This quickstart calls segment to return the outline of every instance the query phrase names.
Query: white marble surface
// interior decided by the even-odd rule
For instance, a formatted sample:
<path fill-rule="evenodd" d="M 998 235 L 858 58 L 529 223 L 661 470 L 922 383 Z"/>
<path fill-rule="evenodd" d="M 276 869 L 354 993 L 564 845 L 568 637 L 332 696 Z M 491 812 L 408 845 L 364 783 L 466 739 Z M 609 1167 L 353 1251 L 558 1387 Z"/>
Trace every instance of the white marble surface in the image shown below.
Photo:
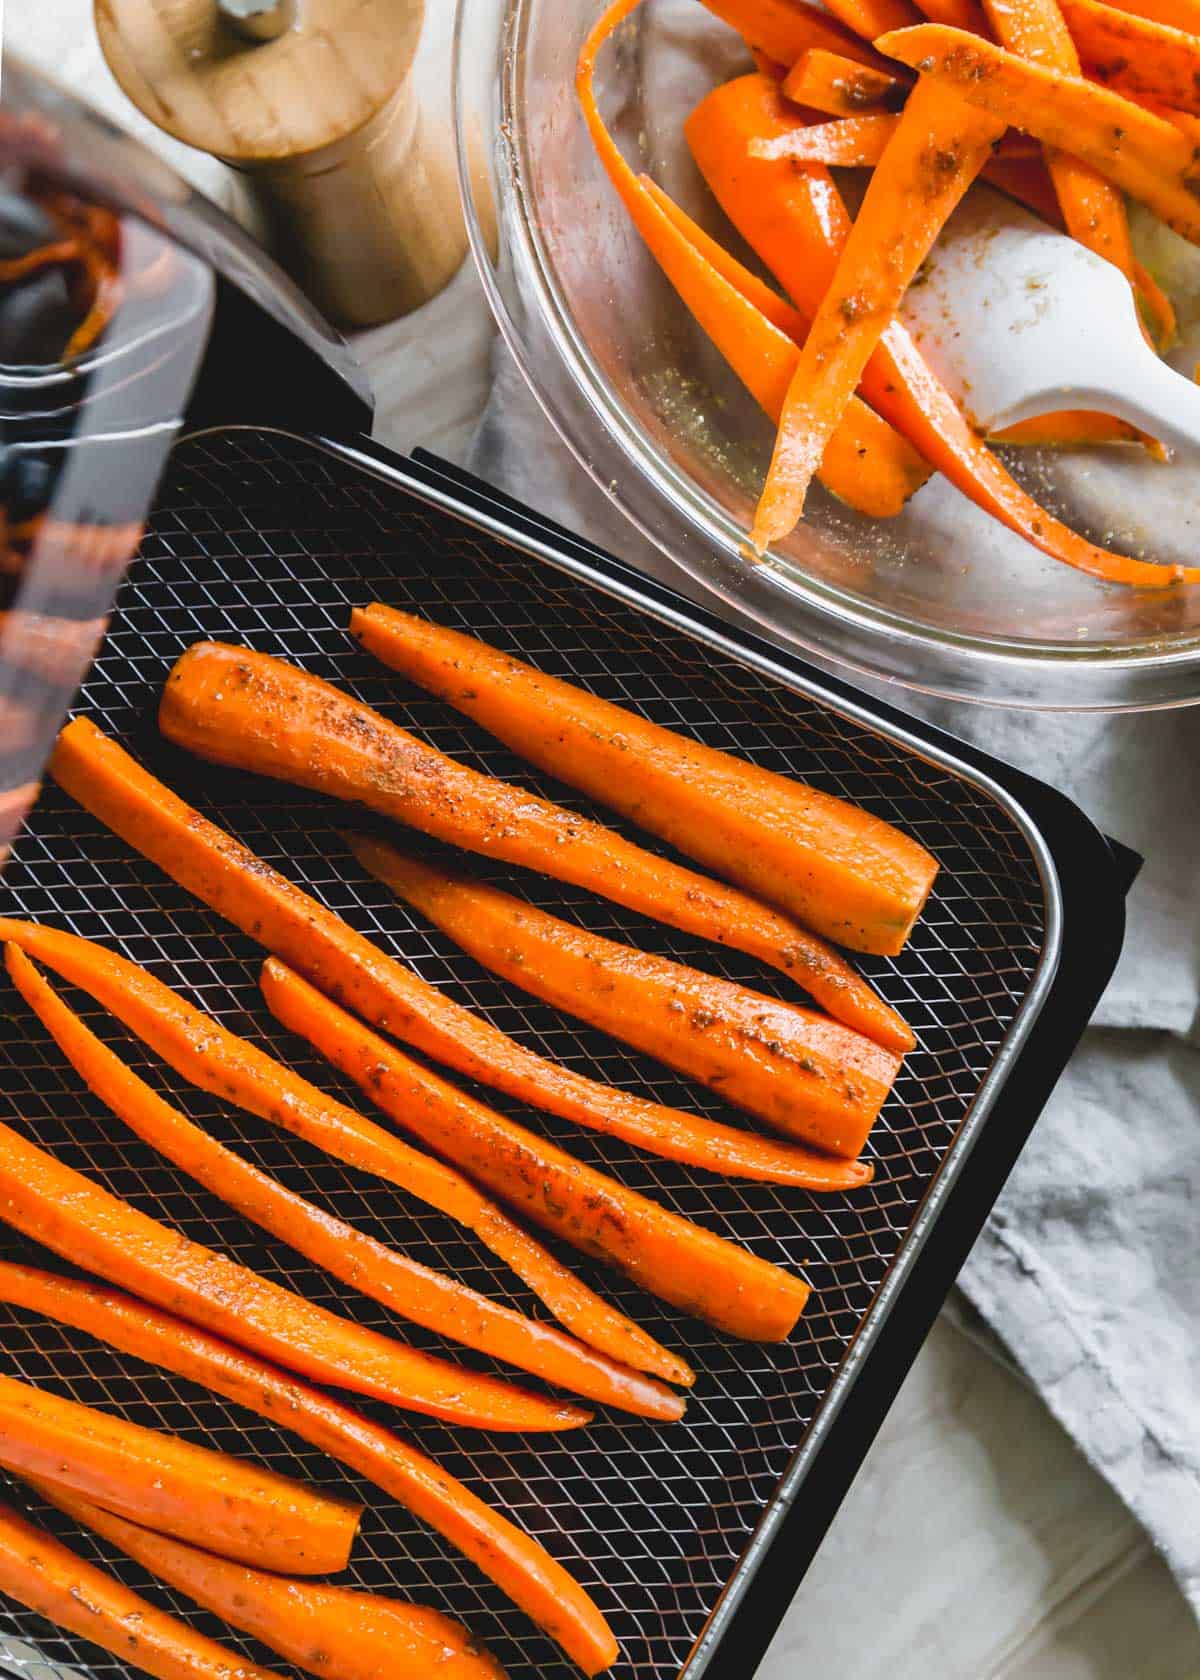
<path fill-rule="evenodd" d="M 1200 1680 L 1200 1633 L 1164 1569 L 1131 1517 L 1080 1457 L 1033 1393 L 944 1315 L 920 1356 L 760 1671 L 759 1680 L 797 1680 L 803 1673 L 843 1680 L 1124 1680 Z M 380 436 L 400 450 L 421 442 L 454 458 L 465 446 L 486 392 L 489 325 L 477 282 L 465 271 L 442 296 L 414 317 L 363 336 L 357 345 L 376 383 Z M 0 0 L 6 43 L 142 132 L 101 64 L 91 33 L 89 0 Z M 434 0 L 420 68 L 432 100 L 444 103 L 450 0 Z M 163 146 L 201 185 L 228 204 L 237 193 L 219 173 Z"/>

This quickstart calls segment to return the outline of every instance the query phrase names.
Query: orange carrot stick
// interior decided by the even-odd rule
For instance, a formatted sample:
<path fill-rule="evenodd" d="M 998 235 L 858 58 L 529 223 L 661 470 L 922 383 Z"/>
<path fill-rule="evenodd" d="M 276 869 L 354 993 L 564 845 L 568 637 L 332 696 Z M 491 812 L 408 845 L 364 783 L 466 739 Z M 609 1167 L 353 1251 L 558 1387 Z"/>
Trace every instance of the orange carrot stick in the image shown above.
<path fill-rule="evenodd" d="M 241 1562 L 309 1574 L 335 1573 L 347 1565 L 362 1509 L 247 1462 L 104 1413 L 0 1375 L 0 1465 L 19 1474 L 45 1478 L 111 1510 Z"/>
<path fill-rule="evenodd" d="M 748 300 L 701 252 L 628 166 L 601 119 L 593 90 L 595 58 L 605 39 L 641 0 L 616 0 L 591 31 L 577 64 L 576 87 L 592 140 L 611 180 L 642 237 L 694 318 L 768 416 L 778 418 L 797 356 L 793 343 L 774 331 Z M 895 516 L 929 474 L 916 452 L 884 422 L 856 399 L 829 444 L 819 470 L 820 481 L 835 495 L 871 517 Z"/>
<path fill-rule="evenodd" d="M 836 18 L 856 33 L 872 42 L 880 35 L 888 31 L 906 27 L 920 21 L 920 14 L 910 0 L 829 0 L 829 9 Z"/>
<path fill-rule="evenodd" d="M 880 43 L 893 56 L 920 69 L 922 76 L 943 85 L 980 110 L 1035 135 L 1049 145 L 1071 150 L 1111 181 L 1145 204 L 1185 238 L 1200 244 L 1200 203 L 1195 190 L 1197 176 L 1193 148 L 1178 128 L 1123 95 L 1090 81 L 1028 62 L 998 46 L 941 26 L 929 24 L 891 34 Z"/>
<path fill-rule="evenodd" d="M 116 1655 L 121 1661 L 160 1680 L 278 1680 L 278 1676 L 234 1656 L 231 1652 L 133 1593 L 113 1577 L 82 1559 L 9 1509 L 0 1504 L 0 1593 Z"/>
<path fill-rule="evenodd" d="M 703 744 L 494 650 L 472 637 L 378 603 L 352 613 L 351 633 L 373 654 L 483 726 L 522 757 L 644 827 L 707 866 L 736 877 L 745 887 L 860 949 L 891 954 L 901 950 L 925 903 L 938 867 L 927 849 L 890 824 L 835 796 Z"/>
<path fill-rule="evenodd" d="M 497 1429 L 570 1428 L 589 1422 L 589 1413 L 518 1391 L 492 1378 L 467 1372 L 335 1315 L 140 1213 L 7 1127 L 0 1127 L 0 1218 L 64 1257 L 311 1377 L 402 1406 L 477 1427 Z"/>
<path fill-rule="evenodd" d="M 57 1487 L 31 1478 L 36 1492 L 79 1524 L 114 1544 L 151 1573 L 236 1628 L 253 1636 L 290 1663 L 325 1680 L 431 1680 L 503 1680 L 503 1669 L 473 1642 L 463 1627 L 433 1610 L 350 1589 L 298 1580 L 231 1562 L 123 1519 Z"/>
<path fill-rule="evenodd" d="M 830 175 L 819 164 L 797 169 L 785 160 L 761 160 L 748 156 L 751 140 L 784 136 L 800 126 L 773 84 L 755 75 L 740 78 L 714 91 L 695 110 L 685 125 L 688 141 L 699 168 L 728 216 L 797 303 L 814 312 L 831 279 L 852 224 Z M 863 372 L 863 393 L 908 434 L 954 485 L 1003 524 L 1052 557 L 1105 580 L 1155 588 L 1189 580 L 1188 570 L 1134 560 L 1096 547 L 1055 520 L 1020 487 L 980 438 L 929 368 L 902 322 L 893 320 Z"/>
<path fill-rule="evenodd" d="M 801 106 L 837 117 L 859 117 L 870 112 L 897 114 L 907 99 L 913 85 L 911 76 L 898 66 L 881 67 L 865 65 L 837 52 L 817 48 L 805 51 L 793 64 L 782 84 L 783 96 Z"/>
<path fill-rule="evenodd" d="M 776 63 L 785 67 L 792 64 L 809 48 L 822 47 L 859 61 L 883 67 L 883 60 L 862 38 L 856 28 L 849 27 L 825 10 L 801 0 L 703 0 L 706 8 L 737 31 L 752 49 L 760 51 Z M 917 21 L 910 13 L 907 22 Z"/>
<path fill-rule="evenodd" d="M 786 1134 L 832 1154 L 856 1158 L 898 1072 L 900 1058 L 828 1019 L 660 957 L 594 935 L 495 888 L 427 865 L 374 838 L 354 835 L 348 843 L 359 860 L 483 965 L 538 997 L 619 1038 L 718 1091 L 722 1097 Z"/>
<path fill-rule="evenodd" d="M 1200 0 L 1109 0 L 1120 11 L 1174 28 L 1191 35 L 1200 35 Z"/>
<path fill-rule="evenodd" d="M 18 946 L 8 945 L 5 959 L 15 985 L 93 1092 L 140 1137 L 238 1211 L 302 1253 L 332 1275 L 415 1322 L 594 1400 L 648 1417 L 673 1420 L 682 1415 L 683 1401 L 660 1385 L 602 1357 L 550 1327 L 525 1318 L 372 1239 L 290 1191 L 203 1132 L 122 1063 L 59 998 Z"/>
<path fill-rule="evenodd" d="M 601 1614 L 577 1583 L 541 1546 L 413 1446 L 324 1393 L 205 1330 L 132 1297 L 93 1283 L 0 1261 L 0 1300 L 75 1328 L 141 1360 L 173 1372 L 284 1428 L 374 1483 L 442 1535 L 476 1565 L 561 1646 L 589 1676 L 611 1665 L 617 1654 L 616 1643 Z"/>
<path fill-rule="evenodd" d="M 800 1279 L 640 1195 L 452 1087 L 372 1032 L 275 959 L 267 960 L 261 981 L 268 1006 L 284 1026 L 300 1035 L 363 1088 L 391 1118 L 461 1165 L 495 1192 L 582 1251 L 618 1267 L 649 1292 L 737 1337 L 778 1341 L 791 1333 L 807 1299 L 809 1287 Z"/>
<path fill-rule="evenodd" d="M 166 681 L 159 718 L 167 738 L 208 760 L 277 777 L 368 807 L 445 841 L 587 888 L 660 921 L 765 959 L 803 983 L 821 1006 L 857 1027 L 903 1036 L 903 1025 L 825 942 L 745 894 L 655 855 L 595 822 L 452 760 L 325 681 L 257 651 L 202 642 L 183 655 Z"/>
<path fill-rule="evenodd" d="M 418 1152 L 386 1130 L 329 1097 L 249 1043 L 237 1037 L 125 958 L 69 934 L 43 925 L 0 921 L 0 938 L 10 940 L 95 998 L 179 1073 L 197 1086 L 287 1129 L 359 1170 L 370 1172 L 422 1198 L 495 1242 L 497 1232 L 522 1231 L 499 1209 L 494 1209 L 462 1174 Z M 690 1369 L 637 1330 L 588 1290 L 586 1297 L 571 1296 L 581 1318 L 588 1309 L 602 1339 L 615 1341 L 674 1380 L 690 1381 Z M 522 1245 L 504 1243 L 521 1255 L 531 1247 L 539 1260 L 544 1251 L 526 1237 Z"/>
<path fill-rule="evenodd" d="M 1080 59 L 1092 75 L 1110 86 L 1160 104 L 1200 115 L 1200 38 L 1180 28 L 1138 16 L 1097 0 L 1061 0 L 1062 15 L 1078 52 L 1073 69 L 1077 75 Z"/>
<path fill-rule="evenodd" d="M 789 534 L 801 517 L 809 487 L 826 446 L 904 294 L 953 209 L 990 156 L 1006 125 L 998 117 L 965 104 L 954 91 L 922 78 L 908 99 L 896 131 L 870 180 L 862 206 L 846 240 L 830 287 L 816 312 L 788 392 L 773 455 L 750 534 L 750 543 L 760 553 Z"/>
<path fill-rule="evenodd" d="M 992 441 L 1008 444 L 1055 447 L 1085 447 L 1091 444 L 1128 443 L 1145 443 L 1149 441 L 1137 429 L 1113 416 L 1085 411 L 1062 411 L 1020 422 L 991 434 Z"/>
<path fill-rule="evenodd" d="M 979 0 L 916 0 L 919 8 L 929 20 L 985 36 L 989 35 L 988 18 Z"/>
<path fill-rule="evenodd" d="M 794 162 L 823 164 L 830 167 L 873 168 L 879 161 L 896 128 L 898 116 L 890 113 L 879 112 L 862 116 L 847 117 L 810 125 L 780 139 L 751 141 L 749 149 L 750 157 L 772 159 L 785 156 Z"/>

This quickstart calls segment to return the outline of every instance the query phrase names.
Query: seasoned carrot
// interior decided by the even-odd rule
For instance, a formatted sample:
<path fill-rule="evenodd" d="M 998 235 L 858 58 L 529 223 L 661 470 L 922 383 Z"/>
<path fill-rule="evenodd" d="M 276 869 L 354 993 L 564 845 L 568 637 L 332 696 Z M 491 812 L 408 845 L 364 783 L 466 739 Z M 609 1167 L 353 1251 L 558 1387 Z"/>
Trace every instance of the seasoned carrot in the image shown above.
<path fill-rule="evenodd" d="M 617 1124 L 671 1127 L 676 1111 L 602 1085 L 534 1055 L 427 984 L 175 796 L 87 720 L 78 718 L 61 733 L 51 761 L 55 779 L 93 814 L 239 928 L 377 1026 L 470 1075 L 500 1086 L 521 1099 L 583 1124 L 595 1110 Z M 677 1383 L 693 1381 L 689 1367 L 561 1268 L 555 1314 L 583 1340 L 625 1363 Z M 513 1266 L 522 1276 L 520 1251 L 514 1251 Z"/>
<path fill-rule="evenodd" d="M 921 12 L 932 21 L 986 36 L 989 32 L 987 15 L 979 0 L 916 0 Z"/>
<path fill-rule="evenodd" d="M 317 677 L 255 651 L 202 642 L 183 655 L 167 680 L 159 716 L 167 737 L 212 761 L 265 772 L 371 808 L 465 849 L 508 861 L 583 887 L 656 919 L 765 959 L 801 982 L 828 1012 L 854 1025 L 903 1038 L 903 1024 L 823 941 L 739 891 L 659 857 L 569 810 L 459 764 Z"/>
<path fill-rule="evenodd" d="M 208 1136 L 122 1063 L 59 998 L 18 946 L 8 945 L 6 961 L 13 982 L 93 1092 L 140 1137 L 247 1218 L 259 1224 L 330 1273 L 411 1320 L 589 1398 L 644 1416 L 673 1420 L 682 1415 L 683 1401 L 660 1385 L 602 1357 L 547 1325 L 537 1323 L 406 1257 L 311 1204 Z"/>
<path fill-rule="evenodd" d="M 1120 11 L 1177 29 L 1191 35 L 1200 35 L 1200 0 L 1109 0 Z"/>
<path fill-rule="evenodd" d="M 56 1624 L 115 1654 L 121 1661 L 160 1680 L 278 1680 L 278 1676 L 234 1656 L 230 1651 L 133 1593 L 119 1581 L 81 1558 L 6 1507 L 0 1504 L 0 1592 Z"/>
<path fill-rule="evenodd" d="M 930 852 L 895 827 L 832 795 L 693 740 L 489 647 L 472 637 L 378 603 L 352 613 L 351 631 L 372 654 L 482 725 L 522 757 L 589 795 L 712 867 L 857 948 L 889 953 L 900 951 L 923 907 L 938 867 Z"/>
<path fill-rule="evenodd" d="M 755 140 L 750 143 L 748 155 L 757 159 L 786 157 L 794 162 L 823 164 L 830 167 L 874 168 L 893 135 L 899 119 L 897 115 L 880 111 L 867 115 L 841 118 L 800 128 L 793 133 L 774 139 Z"/>
<path fill-rule="evenodd" d="M 1132 14 L 1097 0 L 1061 0 L 1062 14 L 1078 52 L 1076 68 L 1080 59 L 1094 77 L 1121 91 L 1195 114 L 1200 114 L 1200 38 L 1179 28 Z"/>
<path fill-rule="evenodd" d="M 232 1088 L 249 1111 L 292 1130 L 339 1159 L 419 1196 L 467 1227 L 534 1289 L 550 1310 L 583 1341 L 619 1362 L 687 1385 L 694 1379 L 689 1367 L 598 1296 L 459 1173 L 420 1154 L 382 1128 L 329 1097 L 224 1029 L 132 964 L 71 935 L 33 924 L 0 923 L 5 936 L 90 992 L 192 1082 L 228 1099 Z M 400 999 L 410 977 L 417 995 L 410 1002 L 415 1023 L 420 1020 L 421 982 L 295 888 L 278 895 L 287 909 L 326 933 L 330 950 L 337 949 L 336 936 L 344 931 L 347 952 L 361 961 L 363 978 L 378 973 L 380 988 L 367 987 L 370 997 Z M 268 908 L 276 907 L 269 890 L 284 879 L 268 871 L 255 877 L 256 884 L 267 889 Z M 460 1007 L 448 1002 L 447 1027 L 453 1030 Z M 577 1100 L 605 1089 L 585 1081 Z M 491 1047 L 490 1028 L 482 1035 L 485 1048 Z M 279 923 L 292 931 L 290 916 Z M 279 942 L 292 950 L 290 935 Z M 477 1019 L 460 1010 L 468 1024 Z M 428 986 L 431 1001 L 441 996 Z M 510 1042 L 497 1033 L 501 1047 Z"/>
<path fill-rule="evenodd" d="M 593 82 L 596 54 L 615 27 L 640 1 L 615 0 L 588 36 L 576 69 L 577 91 L 593 143 L 637 230 L 693 317 L 766 413 L 777 420 L 797 358 L 793 342 L 772 330 L 770 314 L 765 321 L 742 290 L 729 281 L 724 265 L 714 265 L 678 218 L 663 207 L 661 193 L 650 193 L 646 179 L 634 175 L 604 124 L 595 99 Z M 928 476 L 928 470 L 912 447 L 871 410 L 855 398 L 825 451 L 817 475 L 828 490 L 863 513 L 879 518 L 895 516 Z"/>
<path fill-rule="evenodd" d="M 470 1373 L 333 1314 L 148 1217 L 6 1127 L 0 1126 L 0 1219 L 79 1265 L 318 1380 L 471 1426 L 503 1430 L 579 1427 L 590 1414 L 516 1389 L 480 1373 Z"/>
<path fill-rule="evenodd" d="M 122 1420 L 0 1374 L 0 1465 L 19 1474 L 45 1478 L 113 1511 L 242 1562 L 307 1574 L 333 1573 L 346 1567 L 362 1509 L 240 1459 Z"/>
<path fill-rule="evenodd" d="M 792 66 L 781 85 L 784 97 L 805 108 L 840 117 L 853 117 L 871 113 L 898 113 L 907 100 L 913 84 L 911 77 L 898 65 L 887 69 L 864 65 L 836 52 L 819 48 L 805 51 Z"/>
<path fill-rule="evenodd" d="M 1101 443 L 1144 443 L 1148 441 L 1137 429 L 1113 416 L 1085 411 L 1062 411 L 1020 422 L 991 434 L 992 440 L 1000 443 L 1061 448 Z"/>
<path fill-rule="evenodd" d="M 38 1494 L 82 1526 L 105 1538 L 153 1574 L 229 1624 L 254 1637 L 296 1667 L 329 1680 L 431 1680 L 503 1680 L 503 1669 L 472 1641 L 464 1628 L 436 1611 L 351 1589 L 299 1580 L 238 1564 L 128 1521 L 48 1483 L 29 1478 Z"/>
<path fill-rule="evenodd" d="M 592 934 L 497 889 L 415 860 L 381 839 L 354 836 L 349 843 L 359 860 L 482 964 L 540 998 L 635 1046 L 718 1091 L 723 1098 L 790 1136 L 842 1157 L 857 1157 L 898 1071 L 900 1058 L 827 1018 L 674 962 Z"/>
<path fill-rule="evenodd" d="M 1139 270 L 1135 261 L 1124 201 L 1120 193 L 1090 165 L 1070 153 L 1047 147 L 1046 159 L 1067 230 L 1076 240 L 1117 266 L 1138 293 Z M 1058 0 L 984 0 L 998 41 L 1014 53 L 1047 67 L 1079 76 L 1080 58 Z M 1168 337 L 1173 330 L 1173 316 L 1164 319 L 1160 314 L 1160 332 Z M 1158 305 L 1161 294 L 1154 293 L 1149 302 Z M 935 20 L 951 24 L 950 17 Z"/>
<path fill-rule="evenodd" d="M 467 1556 L 566 1651 L 587 1674 L 595 1674 L 614 1662 L 618 1649 L 603 1617 L 584 1591 L 542 1547 L 411 1444 L 290 1374 L 190 1323 L 132 1297 L 97 1284 L 0 1261 L 0 1300 L 75 1328 L 145 1362 L 162 1367 L 299 1436 L 390 1494 Z"/>
<path fill-rule="evenodd" d="M 859 35 L 871 41 L 883 33 L 908 26 L 919 21 L 920 14 L 910 0 L 828 0 L 829 9 L 837 19 Z"/>
<path fill-rule="evenodd" d="M 1151 210 L 1189 241 L 1200 244 L 1200 199 L 1197 195 L 1198 172 L 1193 147 L 1176 126 L 1109 88 L 1026 61 L 998 46 L 941 26 L 929 24 L 887 35 L 880 45 L 892 55 L 919 69 L 924 79 L 937 81 L 979 109 L 1078 156 Z"/>
<path fill-rule="evenodd" d="M 701 171 L 727 215 L 800 307 L 814 311 L 828 286 L 850 230 L 850 219 L 829 173 L 818 164 L 797 169 L 785 160 L 757 160 L 748 154 L 752 140 L 785 136 L 800 126 L 773 84 L 754 74 L 720 86 L 699 105 L 685 124 L 688 143 Z M 893 319 L 863 372 L 863 394 L 896 423 L 960 490 L 999 521 L 1050 556 L 1106 580 L 1159 589 L 1189 579 L 1185 569 L 1139 561 L 1102 550 L 1069 530 L 1031 499 L 983 443 L 944 386 L 937 380 L 902 322 Z"/>
<path fill-rule="evenodd" d="M 731 1334 L 753 1340 L 781 1340 L 791 1333 L 810 1293 L 804 1281 L 629 1189 L 447 1083 L 384 1040 L 275 959 L 268 959 L 261 974 L 264 997 L 281 1024 L 303 1037 L 359 1085 L 399 1125 L 421 1137 L 540 1224 L 582 1251 L 618 1267 L 651 1293 Z"/>
<path fill-rule="evenodd" d="M 776 63 L 786 67 L 792 64 L 809 48 L 822 47 L 865 63 L 882 66 L 883 61 L 857 31 L 806 0 L 702 0 L 707 9 L 736 30 L 751 48 L 759 50 Z M 906 21 L 917 21 L 910 14 Z"/>
<path fill-rule="evenodd" d="M 990 113 L 967 105 L 953 90 L 921 78 L 908 99 L 895 132 L 869 182 L 862 205 L 844 245 L 830 287 L 815 314 L 790 385 L 770 465 L 750 534 L 751 546 L 761 552 L 788 535 L 802 516 L 807 493 L 826 445 L 908 287 L 954 208 L 991 154 L 1006 125 Z"/>

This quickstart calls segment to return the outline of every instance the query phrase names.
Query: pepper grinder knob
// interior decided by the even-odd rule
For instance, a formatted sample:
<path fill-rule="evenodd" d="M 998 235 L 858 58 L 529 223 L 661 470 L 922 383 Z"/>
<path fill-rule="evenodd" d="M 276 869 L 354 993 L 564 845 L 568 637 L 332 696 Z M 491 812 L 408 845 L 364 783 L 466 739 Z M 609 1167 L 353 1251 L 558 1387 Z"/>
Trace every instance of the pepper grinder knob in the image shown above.
<path fill-rule="evenodd" d="M 277 256 L 320 307 L 341 325 L 376 325 L 417 307 L 441 290 L 464 259 L 466 236 L 449 138 L 427 120 L 410 76 L 424 20 L 423 0 L 92 0 L 101 48 L 120 86 L 142 113 L 166 133 L 241 170 L 261 205 Z"/>

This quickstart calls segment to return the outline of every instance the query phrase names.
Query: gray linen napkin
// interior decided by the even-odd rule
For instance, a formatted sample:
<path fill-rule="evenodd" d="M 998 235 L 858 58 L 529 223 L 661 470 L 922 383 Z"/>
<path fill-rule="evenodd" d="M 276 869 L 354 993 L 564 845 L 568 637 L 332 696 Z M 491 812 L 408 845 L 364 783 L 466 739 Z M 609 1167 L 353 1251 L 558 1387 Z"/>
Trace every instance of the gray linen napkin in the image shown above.
<path fill-rule="evenodd" d="M 959 1281 L 966 1294 L 1004 1342 L 1079 1446 L 1142 1521 L 1200 1617 L 1200 917 L 1200 711 L 1103 718 L 1006 712 L 902 696 L 890 688 L 886 696 L 1067 792 L 1108 832 L 1144 854 L 1147 863 L 1129 899 L 1129 934 L 1121 963 L 1089 1031 L 1036 1129 Z M 631 526 L 575 462 L 548 424 L 510 359 L 499 350 L 493 391 L 468 464 L 486 479 L 706 605 L 713 602 Z"/>

